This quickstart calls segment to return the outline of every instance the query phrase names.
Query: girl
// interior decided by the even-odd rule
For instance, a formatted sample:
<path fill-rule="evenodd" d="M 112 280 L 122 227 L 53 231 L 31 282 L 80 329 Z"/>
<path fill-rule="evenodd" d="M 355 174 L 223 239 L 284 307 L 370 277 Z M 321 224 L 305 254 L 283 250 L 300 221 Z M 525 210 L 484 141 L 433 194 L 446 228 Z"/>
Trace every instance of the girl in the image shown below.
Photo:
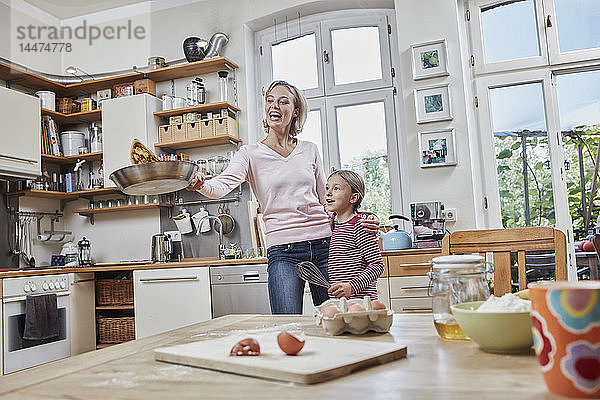
<path fill-rule="evenodd" d="M 382 274 L 384 269 L 382 257 L 376 242 L 364 229 L 360 223 L 361 216 L 357 211 L 364 196 L 365 186 L 361 177 L 353 171 L 347 170 L 339 170 L 332 173 L 327 180 L 326 191 L 326 207 L 329 212 L 335 214 L 336 219 L 331 238 L 329 250 L 329 277 L 332 284 L 328 291 L 331 297 L 362 298 L 369 295 L 373 301 L 378 298 L 376 286 L 377 278 Z"/>

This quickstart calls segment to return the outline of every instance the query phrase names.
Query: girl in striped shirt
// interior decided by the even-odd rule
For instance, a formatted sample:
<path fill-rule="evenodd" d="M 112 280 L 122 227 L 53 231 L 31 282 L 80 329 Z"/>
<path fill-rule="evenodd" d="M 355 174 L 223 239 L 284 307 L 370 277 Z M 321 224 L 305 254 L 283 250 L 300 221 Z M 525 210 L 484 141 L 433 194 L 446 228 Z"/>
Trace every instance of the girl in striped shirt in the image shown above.
<path fill-rule="evenodd" d="M 332 284 L 328 291 L 331 297 L 362 298 L 369 295 L 372 300 L 377 299 L 377 279 L 383 272 L 384 268 L 382 258 L 377 244 L 372 235 L 366 232 L 360 223 L 361 215 L 358 211 L 365 192 L 364 180 L 352 170 L 337 170 L 328 177 L 326 188 L 326 209 L 334 215 L 334 225 L 329 248 L 329 259 L 328 263 L 329 279 Z"/>

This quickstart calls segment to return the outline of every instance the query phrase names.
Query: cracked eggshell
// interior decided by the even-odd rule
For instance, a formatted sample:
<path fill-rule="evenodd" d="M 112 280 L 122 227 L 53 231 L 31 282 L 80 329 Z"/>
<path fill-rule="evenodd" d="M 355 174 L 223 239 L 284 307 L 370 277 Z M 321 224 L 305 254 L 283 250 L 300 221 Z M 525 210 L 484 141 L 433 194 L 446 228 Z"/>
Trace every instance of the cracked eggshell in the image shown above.
<path fill-rule="evenodd" d="M 246 338 L 237 342 L 232 348 L 230 352 L 230 356 L 256 356 L 260 355 L 260 347 L 259 342 L 252 338 Z"/>
<path fill-rule="evenodd" d="M 304 347 L 305 341 L 300 339 L 284 330 L 278 334 L 277 338 L 277 342 L 281 350 L 288 355 L 296 355 Z"/>

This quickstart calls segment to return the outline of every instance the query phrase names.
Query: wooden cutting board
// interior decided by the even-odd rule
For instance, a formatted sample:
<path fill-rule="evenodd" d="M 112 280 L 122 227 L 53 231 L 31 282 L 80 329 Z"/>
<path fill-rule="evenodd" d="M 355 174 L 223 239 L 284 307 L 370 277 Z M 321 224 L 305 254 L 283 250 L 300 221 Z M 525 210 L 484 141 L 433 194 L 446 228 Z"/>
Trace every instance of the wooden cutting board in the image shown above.
<path fill-rule="evenodd" d="M 312 384 L 337 378 L 349 374 L 355 370 L 396 360 L 406 356 L 406 346 L 391 342 L 362 341 L 342 338 L 327 338 L 307 336 L 305 346 L 297 356 L 287 356 L 279 348 L 276 341 L 276 333 L 248 336 L 257 339 L 261 347 L 261 356 L 229 356 L 230 350 L 237 341 L 243 338 L 242 336 L 229 336 L 217 339 L 206 340 L 169 347 L 155 349 L 155 359 L 168 362 L 255 377 L 308 384 Z"/>

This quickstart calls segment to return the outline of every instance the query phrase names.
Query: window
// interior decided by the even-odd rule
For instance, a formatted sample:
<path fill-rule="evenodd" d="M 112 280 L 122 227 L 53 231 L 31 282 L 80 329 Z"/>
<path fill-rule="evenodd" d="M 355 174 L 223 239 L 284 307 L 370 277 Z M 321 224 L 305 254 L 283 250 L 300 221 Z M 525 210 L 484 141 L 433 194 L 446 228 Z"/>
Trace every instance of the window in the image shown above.
<path fill-rule="evenodd" d="M 262 53 L 259 57 L 260 83 L 263 91 L 273 79 L 284 79 L 302 89 L 308 101 L 309 109 L 306 125 L 299 139 L 313 141 L 322 153 L 325 170 L 344 168 L 355 170 L 365 179 L 367 193 L 362 208 L 376 213 L 382 222 L 387 220 L 393 209 L 401 213 L 402 208 L 398 152 L 397 145 L 390 42 L 388 24 L 394 27 L 392 12 L 360 10 L 360 12 L 344 11 L 307 17 L 284 26 L 274 26 L 257 34 L 257 45 Z"/>
<path fill-rule="evenodd" d="M 600 201 L 598 193 L 591 196 L 600 136 L 600 96 L 597 89 L 600 83 L 600 2 L 593 0 L 467 0 L 467 29 L 469 34 L 478 108 L 479 133 L 476 138 L 480 152 L 476 156 L 483 169 L 480 178 L 482 194 L 488 202 L 488 210 L 483 210 L 487 227 L 537 225 L 554 225 L 566 233 L 568 244 L 585 236 L 588 229 L 596 224 L 600 207 L 591 205 Z M 569 279 L 576 278 L 574 247 L 569 245 Z"/>

